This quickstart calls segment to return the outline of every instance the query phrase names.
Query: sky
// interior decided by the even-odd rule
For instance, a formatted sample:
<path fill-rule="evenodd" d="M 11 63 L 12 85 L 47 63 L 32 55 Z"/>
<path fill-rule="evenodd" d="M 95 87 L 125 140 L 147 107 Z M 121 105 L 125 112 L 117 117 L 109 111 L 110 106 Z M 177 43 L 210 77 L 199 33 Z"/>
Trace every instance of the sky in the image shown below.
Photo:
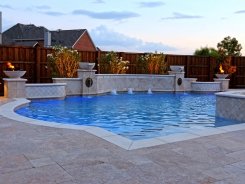
<path fill-rule="evenodd" d="M 54 30 L 61 29 L 65 30 L 70 29 L 87 29 L 96 46 L 102 50 L 128 52 L 162 52 L 166 54 L 174 54 L 189 55 L 193 54 L 195 50 L 204 47 L 212 47 L 216 48 L 218 42 L 222 41 L 227 36 L 235 37 L 243 47 L 242 54 L 245 55 L 245 0 L 142 0 L 53 0 L 0 0 L 0 11 L 2 12 L 3 26 L 3 32 L 18 23 L 27 24 L 33 24 L 37 26 L 43 26 L 50 30 Z"/>

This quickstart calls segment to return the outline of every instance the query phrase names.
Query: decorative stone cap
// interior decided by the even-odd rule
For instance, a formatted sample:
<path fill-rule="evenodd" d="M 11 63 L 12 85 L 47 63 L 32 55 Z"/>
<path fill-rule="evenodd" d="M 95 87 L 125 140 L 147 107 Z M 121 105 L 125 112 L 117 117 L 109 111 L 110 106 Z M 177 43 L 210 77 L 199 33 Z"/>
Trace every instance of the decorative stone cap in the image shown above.
<path fill-rule="evenodd" d="M 22 82 L 27 81 L 27 79 L 17 78 L 3 78 L 4 81 L 13 82 Z"/>

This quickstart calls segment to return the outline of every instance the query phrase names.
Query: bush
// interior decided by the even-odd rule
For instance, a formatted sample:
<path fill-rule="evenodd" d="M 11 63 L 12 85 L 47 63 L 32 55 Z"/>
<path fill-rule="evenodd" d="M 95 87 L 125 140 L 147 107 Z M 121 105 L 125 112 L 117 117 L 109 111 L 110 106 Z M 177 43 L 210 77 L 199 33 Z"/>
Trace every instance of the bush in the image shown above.
<path fill-rule="evenodd" d="M 124 61 L 123 58 L 118 56 L 115 52 L 112 51 L 106 54 L 106 55 L 102 57 L 101 61 L 106 69 L 107 69 L 108 72 L 114 74 L 125 74 L 127 71 L 129 67 L 128 68 L 129 61 Z"/>
<path fill-rule="evenodd" d="M 141 73 L 158 74 L 165 74 L 167 73 L 168 65 L 166 61 L 165 60 L 165 55 L 162 53 L 158 53 L 157 52 L 153 53 L 147 54 L 144 56 L 139 57 L 137 64 L 137 67 L 140 67 L 140 71 Z"/>
<path fill-rule="evenodd" d="M 62 77 L 69 78 L 76 77 L 77 71 L 79 64 L 80 58 L 80 54 L 75 50 L 60 46 L 56 46 L 54 47 L 53 48 L 54 52 L 50 54 L 47 55 L 48 61 L 48 66 L 50 67 L 52 74 L 53 77 Z"/>

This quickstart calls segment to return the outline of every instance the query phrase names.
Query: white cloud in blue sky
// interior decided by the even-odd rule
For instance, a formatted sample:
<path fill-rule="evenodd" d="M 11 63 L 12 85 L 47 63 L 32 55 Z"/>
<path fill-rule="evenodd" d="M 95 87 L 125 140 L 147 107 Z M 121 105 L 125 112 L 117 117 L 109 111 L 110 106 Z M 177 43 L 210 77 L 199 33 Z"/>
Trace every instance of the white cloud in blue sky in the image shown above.
<path fill-rule="evenodd" d="M 52 16 L 60 16 L 65 15 L 65 13 L 53 11 L 42 11 L 44 12 L 39 12 L 41 13 Z"/>
<path fill-rule="evenodd" d="M 75 15 L 85 15 L 92 18 L 97 19 L 103 19 L 116 20 L 120 20 L 132 18 L 140 16 L 140 15 L 134 12 L 124 11 L 115 11 L 99 12 L 90 11 L 86 10 L 80 9 L 78 10 L 74 10 L 72 13 Z"/>
<path fill-rule="evenodd" d="M 163 17 L 162 20 L 163 20 L 172 19 L 170 20 L 177 19 L 199 19 L 204 17 L 197 15 L 192 15 L 184 14 L 176 12 L 175 13 L 174 11 L 173 16 L 167 17 Z"/>
<path fill-rule="evenodd" d="M 203 46 L 216 47 L 217 43 L 227 36 L 235 37 L 242 45 L 245 49 L 245 27 L 243 24 L 245 17 L 245 0 L 207 0 L 203 1 L 191 0 L 186 1 L 176 0 L 125 0 L 121 1 L 109 0 L 89 0 L 85 1 L 75 0 L 69 2 L 66 0 L 45 0 L 39 1 L 27 0 L 23 1 L 17 0 L 1 0 L 0 5 L 0 10 L 3 14 L 3 28 L 4 30 L 17 23 L 29 24 L 31 23 L 40 26 L 44 26 L 51 30 L 64 29 L 79 29 L 84 28 L 90 31 L 102 28 L 98 25 L 103 25 L 106 29 L 100 31 L 100 37 L 95 37 L 99 44 L 102 44 L 110 50 L 117 49 L 117 50 L 125 48 L 129 45 L 134 50 L 161 50 L 161 48 L 172 54 L 192 54 L 196 48 Z M 107 38 L 101 34 L 107 34 Z M 110 49 L 108 45 L 112 45 Z"/>
<path fill-rule="evenodd" d="M 51 9 L 51 7 L 46 5 L 39 5 L 35 7 L 38 9 L 43 10 L 47 10 Z"/>
<path fill-rule="evenodd" d="M 161 1 L 146 1 L 148 2 L 144 1 L 143 2 L 139 2 L 140 7 L 149 8 L 153 8 L 165 5 L 165 3 Z"/>
<path fill-rule="evenodd" d="M 93 0 L 95 1 L 91 1 L 96 4 L 102 4 L 106 2 L 102 0 Z"/>
<path fill-rule="evenodd" d="M 117 51 L 121 51 L 142 52 L 146 52 L 163 51 L 161 52 L 168 51 L 173 51 L 177 50 L 176 48 L 166 45 L 163 44 L 159 42 L 158 43 L 154 42 L 146 42 L 140 39 L 130 37 L 121 33 L 119 33 L 109 29 L 105 26 L 100 26 L 90 31 L 91 38 L 92 37 L 93 38 L 96 45 L 102 50 L 112 50 L 112 48 L 117 48 Z"/>
<path fill-rule="evenodd" d="M 240 11 L 236 11 L 235 14 L 245 14 L 245 10 L 238 10 Z"/>
<path fill-rule="evenodd" d="M 0 4 L 0 8 L 7 9 L 13 9 L 12 6 L 5 4 Z"/>

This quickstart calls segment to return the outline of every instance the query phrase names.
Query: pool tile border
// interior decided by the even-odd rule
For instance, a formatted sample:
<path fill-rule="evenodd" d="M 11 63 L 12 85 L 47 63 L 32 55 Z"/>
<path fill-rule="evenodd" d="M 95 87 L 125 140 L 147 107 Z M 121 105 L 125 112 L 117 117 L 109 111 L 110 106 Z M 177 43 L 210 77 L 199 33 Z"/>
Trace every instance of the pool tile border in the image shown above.
<path fill-rule="evenodd" d="M 30 101 L 24 98 L 15 98 L 14 101 L 5 104 L 0 107 L 0 115 L 9 119 L 17 121 L 31 124 L 51 127 L 58 128 L 65 128 L 85 131 L 100 138 L 105 140 L 122 148 L 128 150 L 133 150 L 137 149 L 150 147 L 170 143 L 198 138 L 206 136 L 215 135 L 235 131 L 241 130 L 245 130 L 245 123 L 236 125 L 225 126 L 216 128 L 208 128 L 192 130 L 185 133 L 178 133 L 165 136 L 157 137 L 149 139 L 139 140 L 134 141 L 113 133 L 101 128 L 97 127 L 78 125 L 59 124 L 59 123 L 37 120 L 25 117 L 18 114 L 14 112 L 15 109 L 23 105 L 27 105 Z"/>

